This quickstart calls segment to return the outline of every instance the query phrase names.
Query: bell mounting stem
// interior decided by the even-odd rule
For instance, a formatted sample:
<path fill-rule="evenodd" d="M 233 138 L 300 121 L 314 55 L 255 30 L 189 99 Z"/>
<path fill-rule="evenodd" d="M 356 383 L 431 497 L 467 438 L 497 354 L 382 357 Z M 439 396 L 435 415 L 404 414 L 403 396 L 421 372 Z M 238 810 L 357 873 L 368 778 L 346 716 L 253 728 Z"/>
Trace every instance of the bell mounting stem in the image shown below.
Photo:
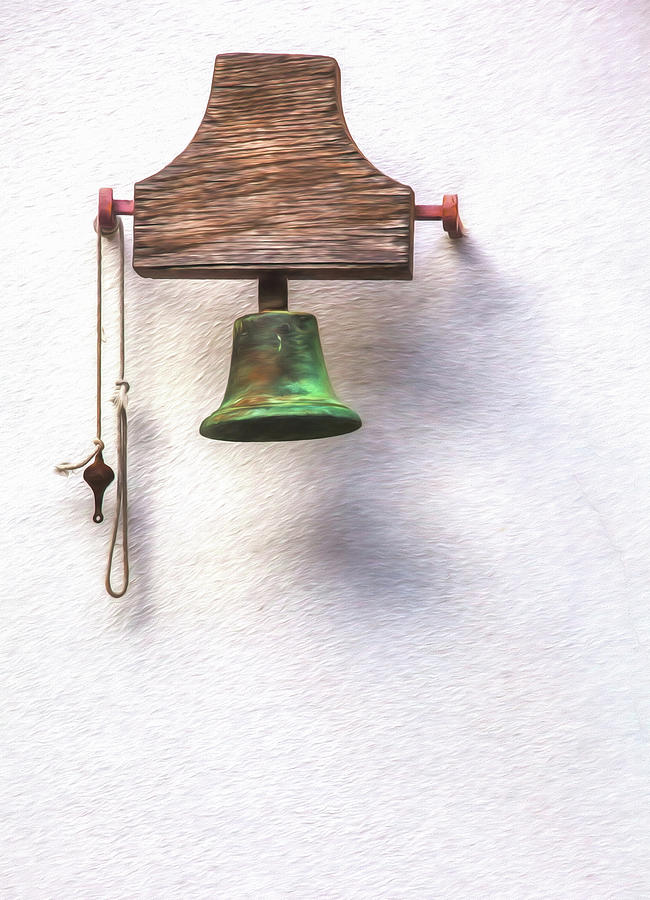
<path fill-rule="evenodd" d="M 283 273 L 271 272 L 265 272 L 259 274 L 258 289 L 258 303 L 260 312 L 269 311 L 280 311 L 288 309 L 288 288 L 287 277 Z"/>

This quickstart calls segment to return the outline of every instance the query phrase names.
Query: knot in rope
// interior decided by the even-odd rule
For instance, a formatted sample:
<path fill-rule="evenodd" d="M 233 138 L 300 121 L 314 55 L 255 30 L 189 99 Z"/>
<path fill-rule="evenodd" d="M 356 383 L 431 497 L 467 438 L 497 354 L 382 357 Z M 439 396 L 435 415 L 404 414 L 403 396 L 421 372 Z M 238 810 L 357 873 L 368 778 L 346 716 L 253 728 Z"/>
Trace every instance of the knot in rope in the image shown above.
<path fill-rule="evenodd" d="M 127 396 L 130 389 L 130 385 L 128 381 L 119 378 L 115 383 L 117 389 L 114 394 L 112 401 L 115 405 L 119 413 L 122 409 L 126 409 L 127 405 Z"/>
<path fill-rule="evenodd" d="M 68 477 L 70 472 L 84 467 L 101 452 L 105 449 L 104 442 L 98 437 L 92 440 L 96 448 L 77 463 L 62 462 L 54 466 L 55 473 Z"/>

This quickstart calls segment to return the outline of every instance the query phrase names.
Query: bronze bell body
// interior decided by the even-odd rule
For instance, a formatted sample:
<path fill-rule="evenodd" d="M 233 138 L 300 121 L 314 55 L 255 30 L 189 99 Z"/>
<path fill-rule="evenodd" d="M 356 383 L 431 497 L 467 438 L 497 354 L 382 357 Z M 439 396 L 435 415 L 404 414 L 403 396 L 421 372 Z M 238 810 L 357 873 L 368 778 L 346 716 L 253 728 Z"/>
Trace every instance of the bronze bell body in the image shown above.
<path fill-rule="evenodd" d="M 234 322 L 231 366 L 226 391 L 220 408 L 202 422 L 200 432 L 204 437 L 229 441 L 283 441 L 330 437 L 354 431 L 361 426 L 360 416 L 340 401 L 334 392 L 325 365 L 316 318 L 311 314 L 289 311 L 270 311 L 240 317 Z"/>

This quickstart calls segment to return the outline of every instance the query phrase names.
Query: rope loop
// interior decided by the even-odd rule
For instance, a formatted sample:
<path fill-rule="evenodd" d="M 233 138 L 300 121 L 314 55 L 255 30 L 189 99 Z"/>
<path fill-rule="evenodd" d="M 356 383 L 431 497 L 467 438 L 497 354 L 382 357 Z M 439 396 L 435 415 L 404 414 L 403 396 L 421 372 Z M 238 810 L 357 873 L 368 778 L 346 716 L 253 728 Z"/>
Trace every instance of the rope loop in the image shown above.
<path fill-rule="evenodd" d="M 116 505 L 105 576 L 105 588 L 110 596 L 117 599 L 126 593 L 129 582 L 128 510 L 127 469 L 127 445 L 128 441 L 127 396 L 130 386 L 125 379 L 125 315 L 124 292 L 124 232 L 122 220 L 118 216 L 119 256 L 120 271 L 119 284 L 120 367 L 118 378 L 115 382 L 116 391 L 113 400 L 116 410 L 116 445 L 117 463 L 116 486 Z M 114 588 L 112 580 L 112 573 L 118 533 L 121 526 L 122 587 Z M 98 292 L 101 300 L 101 274 Z M 98 246 L 101 247 L 101 238 L 98 234 Z"/>

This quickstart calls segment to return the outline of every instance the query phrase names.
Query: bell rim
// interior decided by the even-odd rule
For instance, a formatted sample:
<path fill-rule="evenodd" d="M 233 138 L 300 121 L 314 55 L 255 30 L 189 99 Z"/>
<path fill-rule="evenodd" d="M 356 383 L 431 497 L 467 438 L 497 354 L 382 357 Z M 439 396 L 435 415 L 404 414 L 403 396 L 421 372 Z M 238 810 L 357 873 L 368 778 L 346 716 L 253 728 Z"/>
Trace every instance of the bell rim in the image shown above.
<path fill-rule="evenodd" d="M 203 420 L 199 429 L 201 436 L 211 439 L 239 442 L 272 442 L 326 438 L 350 433 L 362 427 L 362 421 L 358 414 L 344 404 L 329 403 L 320 407 L 312 402 L 295 402 L 282 404 L 264 404 L 251 408 L 228 409 L 217 411 Z M 218 421 L 210 421 L 218 417 Z"/>

